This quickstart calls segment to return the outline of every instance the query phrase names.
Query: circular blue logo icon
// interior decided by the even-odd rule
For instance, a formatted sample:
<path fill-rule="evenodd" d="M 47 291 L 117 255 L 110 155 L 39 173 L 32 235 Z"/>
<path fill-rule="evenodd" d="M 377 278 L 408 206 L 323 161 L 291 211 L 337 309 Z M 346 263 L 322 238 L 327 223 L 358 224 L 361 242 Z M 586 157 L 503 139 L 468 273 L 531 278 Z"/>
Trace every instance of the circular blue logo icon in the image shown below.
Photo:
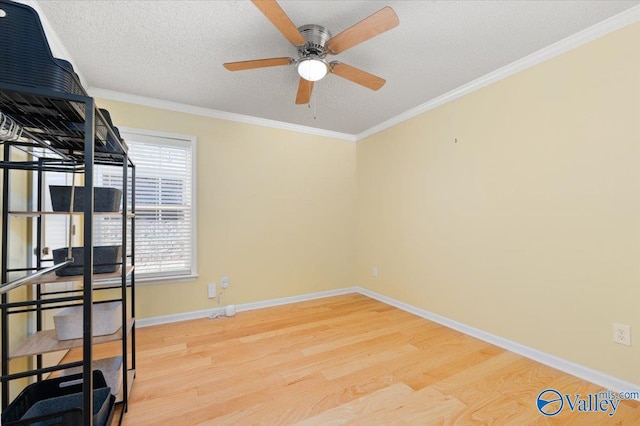
<path fill-rule="evenodd" d="M 559 392 L 554 389 L 546 389 L 539 394 L 536 401 L 537 408 L 540 413 L 546 416 L 554 416 L 558 414 L 562 409 L 564 404 L 562 396 Z"/>

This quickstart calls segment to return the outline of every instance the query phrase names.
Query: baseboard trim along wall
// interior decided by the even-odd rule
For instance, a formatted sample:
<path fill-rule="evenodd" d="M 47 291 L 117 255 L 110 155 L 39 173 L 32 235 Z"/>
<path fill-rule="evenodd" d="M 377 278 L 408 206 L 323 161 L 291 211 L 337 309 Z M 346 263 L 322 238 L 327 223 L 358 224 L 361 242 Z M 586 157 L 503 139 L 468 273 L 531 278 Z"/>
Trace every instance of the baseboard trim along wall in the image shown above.
<path fill-rule="evenodd" d="M 640 386 L 563 359 L 512 341 L 439 315 L 391 298 L 367 289 L 356 287 L 359 293 L 429 320 L 491 344 L 497 346 L 556 369 L 616 392 L 640 392 Z"/>
<path fill-rule="evenodd" d="M 361 287 L 354 286 L 340 289 L 274 299 L 237 305 L 236 311 L 241 312 L 334 296 L 352 293 L 358 293 L 455 330 L 505 349 L 595 384 L 616 392 L 640 392 L 640 386 L 543 352 L 484 331 L 453 320 Z M 150 326 L 201 318 L 210 317 L 225 316 L 225 307 L 140 319 L 136 320 L 136 326 L 140 328 Z"/>
<path fill-rule="evenodd" d="M 301 295 L 267 300 L 236 305 L 236 312 L 241 312 L 294 303 L 340 295 L 359 292 L 359 287 L 348 287 L 339 289 L 305 294 Z M 136 327 L 141 328 L 150 326 L 201 318 L 221 316 L 225 316 L 225 307 L 187 312 L 147 318 L 136 319 Z"/>

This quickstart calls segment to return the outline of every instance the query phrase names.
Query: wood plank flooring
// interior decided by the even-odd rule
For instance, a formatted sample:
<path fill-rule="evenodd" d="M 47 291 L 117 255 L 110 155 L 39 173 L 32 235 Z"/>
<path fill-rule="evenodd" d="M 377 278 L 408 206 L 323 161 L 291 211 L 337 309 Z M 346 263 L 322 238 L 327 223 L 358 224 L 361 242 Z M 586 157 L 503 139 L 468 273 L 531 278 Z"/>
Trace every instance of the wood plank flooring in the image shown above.
<path fill-rule="evenodd" d="M 536 397 L 545 388 L 554 388 L 563 393 L 584 395 L 605 390 L 595 385 L 361 295 L 352 294 L 240 313 L 231 318 L 203 319 L 137 329 L 137 374 L 124 424 L 128 426 L 165 425 L 229 425 L 276 424 L 328 425 L 339 424 L 384 425 L 395 424 L 428 425 L 452 424 L 541 425 L 548 424 L 577 425 L 640 424 L 640 402 L 623 401 L 612 418 L 603 413 L 577 413 L 565 407 L 556 417 L 544 417 L 536 409 Z"/>

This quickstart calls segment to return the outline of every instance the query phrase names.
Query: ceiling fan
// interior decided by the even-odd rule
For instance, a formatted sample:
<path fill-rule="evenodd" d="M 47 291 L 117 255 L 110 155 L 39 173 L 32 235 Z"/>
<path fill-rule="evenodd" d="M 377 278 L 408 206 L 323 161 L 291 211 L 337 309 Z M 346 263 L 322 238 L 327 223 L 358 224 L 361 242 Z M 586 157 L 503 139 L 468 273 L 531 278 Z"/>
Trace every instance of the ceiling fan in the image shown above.
<path fill-rule="evenodd" d="M 320 80 L 329 72 L 373 90 L 378 90 L 387 82 L 382 78 L 338 61 L 329 62 L 325 59 L 327 55 L 335 55 L 389 30 L 399 25 L 399 19 L 391 7 L 385 7 L 337 35 L 332 37 L 328 29 L 321 25 L 313 24 L 296 27 L 279 5 L 276 0 L 252 0 L 252 2 L 292 44 L 298 48 L 298 58 L 284 57 L 262 59 L 225 63 L 224 67 L 231 71 L 235 71 L 275 66 L 290 65 L 295 65 L 300 76 L 296 100 L 296 104 L 309 104 L 314 82 Z"/>

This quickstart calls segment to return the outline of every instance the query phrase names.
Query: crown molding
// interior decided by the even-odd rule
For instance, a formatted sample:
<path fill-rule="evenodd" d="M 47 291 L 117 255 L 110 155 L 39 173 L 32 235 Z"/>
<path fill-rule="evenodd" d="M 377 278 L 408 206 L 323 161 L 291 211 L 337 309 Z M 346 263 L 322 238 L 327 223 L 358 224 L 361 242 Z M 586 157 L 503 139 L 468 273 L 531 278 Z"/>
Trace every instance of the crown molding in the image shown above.
<path fill-rule="evenodd" d="M 92 96 L 117 101 L 140 105 L 196 115 L 230 121 L 290 131 L 317 136 L 327 137 L 354 142 L 356 141 L 355 135 L 326 130 L 284 122 L 239 114 L 174 102 L 104 89 L 92 87 L 87 92 Z"/>
<path fill-rule="evenodd" d="M 516 61 L 459 87 L 355 135 L 293 124 L 289 123 L 199 107 L 103 89 L 89 87 L 86 81 L 40 7 L 36 0 L 18 0 L 32 7 L 38 12 L 54 56 L 65 59 L 72 63 L 83 84 L 91 95 L 108 99 L 220 119 L 249 124 L 350 141 L 359 141 L 463 96 L 552 58 L 640 20 L 640 5 L 631 8 Z"/>
<path fill-rule="evenodd" d="M 387 129 L 449 102 L 536 65 L 559 55 L 640 20 L 640 6 L 635 6 L 555 43 L 483 76 L 444 94 L 368 129 L 354 136 L 358 141 Z"/>

